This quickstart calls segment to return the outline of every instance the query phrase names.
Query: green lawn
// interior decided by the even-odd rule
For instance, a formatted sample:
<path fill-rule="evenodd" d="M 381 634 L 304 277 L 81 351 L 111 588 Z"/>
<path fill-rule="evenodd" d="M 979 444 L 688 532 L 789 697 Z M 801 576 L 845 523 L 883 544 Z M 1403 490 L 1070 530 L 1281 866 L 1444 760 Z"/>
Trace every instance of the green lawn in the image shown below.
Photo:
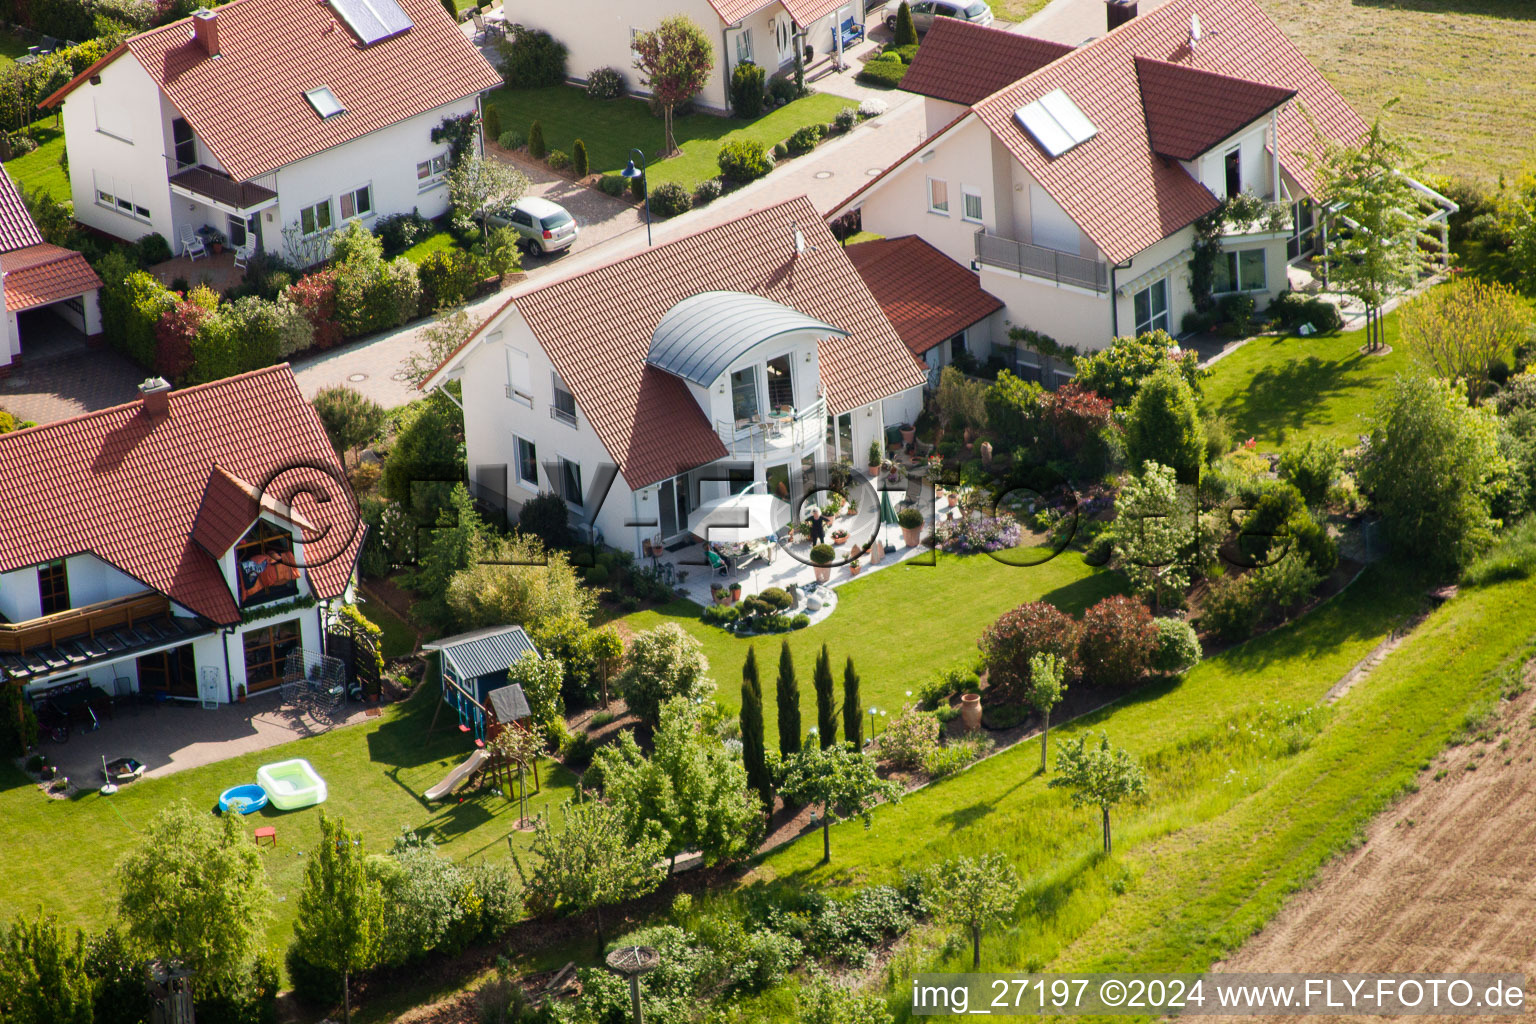
<path fill-rule="evenodd" d="M 18 36 L 8 32 L 0 32 L 0 69 L 7 67 L 19 57 L 26 54 L 29 44 Z"/>
<path fill-rule="evenodd" d="M 59 162 L 65 151 L 64 130 L 53 126 L 53 117 L 33 123 L 33 132 L 40 144 L 36 150 L 5 163 L 5 169 L 16 185 L 29 191 L 42 190 L 61 202 L 70 202 L 71 194 L 68 176 Z"/>
<path fill-rule="evenodd" d="M 405 251 L 403 255 L 413 263 L 420 264 L 431 252 L 452 250 L 461 248 L 453 234 L 447 231 L 439 231 L 424 239 Z"/>
<path fill-rule="evenodd" d="M 982 630 L 1003 612 L 1025 602 L 1044 599 L 1078 616 L 1090 604 L 1124 587 L 1121 575 L 1088 567 L 1078 552 L 1071 551 L 1037 566 L 1012 566 L 985 555 L 939 556 L 935 566 L 900 564 L 838 587 L 838 609 L 821 624 L 778 636 L 742 639 L 699 620 L 699 607 L 689 601 L 631 614 L 622 621 L 633 630 L 646 630 L 671 620 L 701 640 L 718 687 L 716 698 L 733 712 L 739 708 L 741 669 L 749 647 L 756 646 L 770 735 L 774 733 L 774 688 L 781 643 L 787 641 L 793 654 L 802 691 L 802 709 L 811 705 L 814 660 L 822 643 L 828 644 L 839 681 L 845 658 L 852 655 L 860 675 L 862 703 L 895 712 L 909 699 L 905 696 L 946 666 L 971 663 L 980 655 L 975 643 Z"/>
<path fill-rule="evenodd" d="M 327 812 L 343 816 L 373 851 L 385 851 L 403 826 L 431 833 L 455 859 L 509 859 L 508 838 L 525 847 L 531 835 L 513 830 L 518 804 L 493 795 L 471 795 L 462 802 L 428 806 L 418 797 L 470 754 L 470 746 L 446 713 L 433 734 L 426 731 L 436 706 L 435 691 L 386 708 L 380 719 L 158 779 L 140 780 L 108 798 L 92 792 L 69 801 L 48 800 L 7 762 L 0 766 L 0 865 L 5 865 L 0 891 L 0 919 L 44 909 L 70 924 L 97 930 L 114 915 L 113 866 L 121 855 L 136 846 L 140 829 L 157 811 L 182 798 L 199 807 L 212 807 L 223 788 L 254 780 L 257 766 L 289 758 L 306 757 L 328 784 Z M 280 955 L 290 940 L 305 856 L 318 840 L 318 808 L 282 813 L 270 807 L 246 819 L 248 826 L 275 825 L 279 845 L 261 848 L 276 899 L 269 935 L 271 948 Z M 534 812 L 555 808 L 573 795 L 574 778 L 561 767 L 544 764 L 542 792 L 529 801 Z M 170 707 L 156 713 L 186 717 L 188 730 L 195 730 L 201 710 Z M 131 718 L 110 725 L 128 735 L 134 726 Z"/>
<path fill-rule="evenodd" d="M 404 657 L 414 652 L 419 644 L 419 633 L 380 600 L 370 600 L 363 610 L 364 615 L 382 630 L 382 654 L 387 659 Z"/>
<path fill-rule="evenodd" d="M 502 131 L 514 130 L 526 136 L 534 119 L 541 122 L 547 147 L 570 153 L 577 137 L 585 141 L 593 173 L 619 173 L 631 158 L 630 149 L 640 148 L 648 158 L 661 151 L 664 141 L 662 120 L 650 115 L 646 102 L 632 97 L 608 101 L 590 99 L 579 87 L 563 85 L 523 90 L 497 89 L 487 99 L 498 109 Z M 785 105 L 753 122 L 701 113 L 676 118 L 674 132 L 682 153 L 648 168 L 653 184 L 675 181 L 690 189 L 719 173 L 715 158 L 722 143 L 740 138 L 754 139 L 770 147 L 807 124 L 830 122 L 840 110 L 858 102 L 829 94 L 817 93 Z"/>

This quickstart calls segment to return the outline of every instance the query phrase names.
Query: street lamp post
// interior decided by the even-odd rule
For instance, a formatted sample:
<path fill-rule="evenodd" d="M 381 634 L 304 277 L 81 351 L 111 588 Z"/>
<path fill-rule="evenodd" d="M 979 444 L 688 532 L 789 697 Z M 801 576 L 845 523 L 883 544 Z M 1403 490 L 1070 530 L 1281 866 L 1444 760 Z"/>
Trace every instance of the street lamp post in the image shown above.
<path fill-rule="evenodd" d="M 652 245 L 651 226 L 651 221 L 648 202 L 648 180 L 645 175 L 646 169 L 646 163 L 643 151 L 637 148 L 631 148 L 631 157 L 625 170 L 621 172 L 621 176 L 631 182 L 637 178 L 642 180 L 642 205 L 644 206 L 647 231 L 647 246 Z M 633 156 L 639 156 L 641 167 L 637 170 Z"/>

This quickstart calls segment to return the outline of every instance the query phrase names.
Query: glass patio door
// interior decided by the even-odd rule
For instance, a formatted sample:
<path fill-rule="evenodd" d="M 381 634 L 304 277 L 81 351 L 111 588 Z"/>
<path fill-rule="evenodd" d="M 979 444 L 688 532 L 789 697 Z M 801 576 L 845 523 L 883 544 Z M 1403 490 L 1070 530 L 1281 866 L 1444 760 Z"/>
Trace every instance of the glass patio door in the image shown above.
<path fill-rule="evenodd" d="M 687 531 L 688 515 L 691 509 L 686 478 L 672 478 L 661 482 L 658 493 L 660 532 L 665 541 Z"/>

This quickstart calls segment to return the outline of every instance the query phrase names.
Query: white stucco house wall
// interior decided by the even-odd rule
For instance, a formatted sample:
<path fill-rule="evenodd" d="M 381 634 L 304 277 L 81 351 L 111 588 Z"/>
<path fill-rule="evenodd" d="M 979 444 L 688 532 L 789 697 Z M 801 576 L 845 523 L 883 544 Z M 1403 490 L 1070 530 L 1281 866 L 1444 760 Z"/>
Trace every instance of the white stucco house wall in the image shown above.
<path fill-rule="evenodd" d="M 559 281 L 517 292 L 423 383 L 425 391 L 460 382 L 469 469 L 478 497 L 514 515 L 522 503 L 544 491 L 563 497 L 573 520 L 611 546 L 641 554 L 647 542 L 670 544 L 689 535 L 688 515 L 706 501 L 753 487 L 792 503 L 817 486 L 818 472 L 843 459 L 862 466 L 870 443 L 919 413 L 925 374 L 811 204 L 802 196 Z"/>
<path fill-rule="evenodd" d="M 0 436 L 0 500 L 8 510 L 8 528 L 0 534 L 0 686 L 17 686 L 34 696 L 86 683 L 106 697 L 152 691 L 166 698 L 225 702 L 279 686 L 287 656 L 294 649 L 323 654 L 332 606 L 351 600 L 354 565 L 364 537 L 343 494 L 345 476 L 314 412 L 285 364 L 173 393 L 163 381 L 147 381 L 137 402 Z M 334 504 L 315 501 L 322 492 L 344 499 Z"/>
<path fill-rule="evenodd" d="M 1268 222 L 1225 226 L 1212 295 L 1249 294 L 1261 311 L 1288 283 L 1287 265 L 1310 256 L 1323 244 L 1313 164 L 1314 128 L 1336 142 L 1350 143 L 1366 129 L 1361 119 L 1251 0 L 1174 0 L 1075 49 L 940 19 L 919 52 L 902 86 L 925 95 L 928 137 L 828 213 L 833 220 L 856 211 L 865 230 L 888 236 L 916 235 L 977 274 L 981 288 L 1004 303 L 1004 320 L 1085 352 L 1106 347 L 1112 338 L 1159 328 L 1179 335 L 1184 315 L 1195 307 L 1188 287 L 1196 221 L 1239 192 L 1277 206 L 1284 229 L 1272 231 Z M 1021 370 L 1051 385 L 1069 376 L 1071 367 L 1021 347 L 1015 355 Z M 1452 205 L 1428 192 L 1441 216 Z"/>
<path fill-rule="evenodd" d="M 729 109 L 729 84 L 735 67 L 744 62 L 757 63 L 770 75 L 792 73 L 796 46 L 811 48 L 810 66 L 836 54 L 838 41 L 832 32 L 846 23 L 864 25 L 864 0 L 640 0 L 616 5 L 607 0 L 569 0 L 565 2 L 520 6 L 510 19 L 528 27 L 546 31 L 568 48 L 567 74 L 581 82 L 595 69 L 607 66 L 622 72 L 632 91 L 646 95 L 636 75 L 630 41 L 636 33 L 655 29 L 664 17 L 683 13 L 701 27 L 716 51 L 714 70 L 695 102 L 712 112 L 723 113 Z M 871 12 L 877 12 L 882 3 L 871 1 Z"/>
<path fill-rule="evenodd" d="M 283 0 L 238 0 L 130 38 L 42 103 L 62 108 L 76 219 L 93 228 L 130 241 L 157 231 L 180 253 L 183 239 L 205 226 L 219 231 L 233 247 L 248 243 L 306 264 L 324 255 L 327 235 L 346 221 L 412 211 L 431 218 L 445 212 L 449 143 L 431 135 L 447 119 L 477 113 L 482 93 L 499 85 L 501 79 L 435 0 L 334 0 L 330 3 L 294 3 Z M 306 241 L 286 245 L 285 228 Z"/>

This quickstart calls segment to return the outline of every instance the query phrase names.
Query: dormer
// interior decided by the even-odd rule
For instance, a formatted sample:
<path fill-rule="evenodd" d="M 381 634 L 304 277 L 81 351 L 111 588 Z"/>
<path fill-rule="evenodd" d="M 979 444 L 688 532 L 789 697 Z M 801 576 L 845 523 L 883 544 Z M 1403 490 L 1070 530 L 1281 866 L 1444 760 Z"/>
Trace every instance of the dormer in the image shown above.
<path fill-rule="evenodd" d="M 242 608 L 299 595 L 305 587 L 301 565 L 303 531 L 308 525 L 291 509 L 215 464 L 210 471 L 192 534 L 194 542 L 219 563 L 221 572 Z"/>

